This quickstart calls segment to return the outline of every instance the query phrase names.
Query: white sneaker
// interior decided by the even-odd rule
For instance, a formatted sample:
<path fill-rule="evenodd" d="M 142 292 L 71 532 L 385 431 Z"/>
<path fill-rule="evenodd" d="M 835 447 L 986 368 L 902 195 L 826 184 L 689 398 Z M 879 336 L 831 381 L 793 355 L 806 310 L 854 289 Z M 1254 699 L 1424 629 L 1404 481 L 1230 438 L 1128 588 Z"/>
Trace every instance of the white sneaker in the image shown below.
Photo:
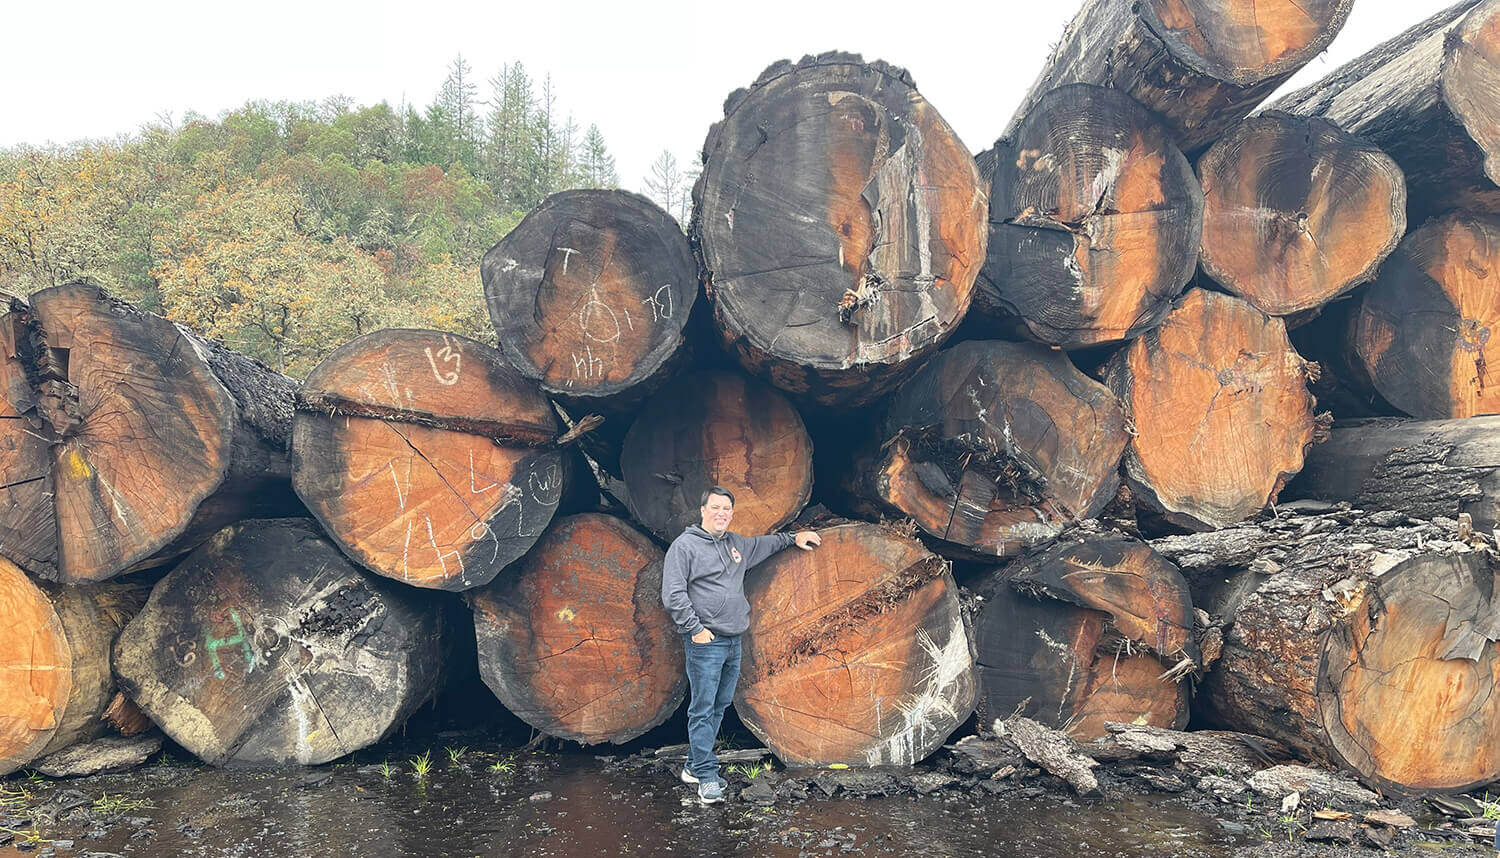
<path fill-rule="evenodd" d="M 685 767 L 681 770 L 680 777 L 681 781 L 686 784 L 699 784 L 700 780 Z"/>
<path fill-rule="evenodd" d="M 705 804 L 719 803 L 724 801 L 725 797 L 723 781 L 716 781 L 701 783 L 698 788 L 698 795 L 700 803 Z"/>

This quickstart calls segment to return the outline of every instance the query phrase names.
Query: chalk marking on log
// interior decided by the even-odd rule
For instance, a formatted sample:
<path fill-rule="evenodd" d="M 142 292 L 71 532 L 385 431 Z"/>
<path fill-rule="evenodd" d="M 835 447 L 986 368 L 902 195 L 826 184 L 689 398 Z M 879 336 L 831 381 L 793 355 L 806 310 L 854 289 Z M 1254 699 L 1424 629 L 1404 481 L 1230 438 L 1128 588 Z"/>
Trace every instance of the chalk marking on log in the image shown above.
<path fill-rule="evenodd" d="M 408 561 L 410 538 L 412 527 L 412 522 L 408 517 L 405 538 L 405 542 L 403 547 L 402 566 L 402 572 L 403 580 L 410 580 L 408 565 Z"/>
<path fill-rule="evenodd" d="M 477 488 L 476 483 L 476 471 L 474 463 L 474 456 L 472 448 L 469 449 L 469 459 L 471 479 L 471 494 L 481 494 L 497 487 L 499 483 L 491 483 L 487 486 L 483 488 Z"/>
<path fill-rule="evenodd" d="M 555 249 L 564 253 L 563 264 L 561 273 L 565 275 L 568 273 L 568 266 L 571 255 L 579 252 L 578 250 L 566 247 L 558 247 Z"/>
<path fill-rule="evenodd" d="M 221 680 L 226 679 L 226 674 L 223 669 L 217 651 L 221 646 L 238 644 L 242 647 L 247 666 L 244 673 L 248 674 L 253 670 L 257 662 L 255 653 L 246 637 L 244 627 L 237 610 L 230 609 L 230 617 L 236 628 L 237 634 L 231 637 L 222 639 L 214 638 L 209 632 L 205 632 L 205 648 L 209 653 L 215 677 Z"/>
<path fill-rule="evenodd" d="M 448 387 L 457 384 L 461 376 L 461 352 L 455 348 L 448 336 L 444 334 L 443 338 L 444 344 L 438 351 L 436 357 L 446 363 L 453 363 L 452 369 L 444 371 L 440 369 L 432 351 L 431 347 L 424 347 L 424 351 L 434 376 L 438 383 Z M 407 392 L 410 399 L 409 388 Z"/>
<path fill-rule="evenodd" d="M 108 495 L 114 512 L 121 524 L 127 527 L 129 526 L 124 510 L 121 506 L 121 503 L 124 499 L 117 490 L 112 487 L 102 474 L 95 472 L 95 476 L 98 482 Z"/>
<path fill-rule="evenodd" d="M 641 301 L 652 309 L 652 318 L 653 322 L 672 318 L 674 313 L 673 298 L 671 291 L 672 284 L 663 284 L 652 294 Z"/>
<path fill-rule="evenodd" d="M 387 364 L 382 363 L 381 370 L 382 381 L 391 399 L 393 406 L 399 409 L 403 407 L 400 392 L 393 369 Z"/>
<path fill-rule="evenodd" d="M 446 563 L 445 558 L 446 556 L 437 543 L 435 537 L 435 533 L 429 516 L 423 516 L 426 523 L 430 543 L 438 557 L 443 576 L 447 577 Z M 464 567 L 461 552 L 455 550 L 447 552 L 457 559 L 461 576 L 464 574 Z"/>
<path fill-rule="evenodd" d="M 388 464 L 393 480 L 398 501 L 399 511 L 405 511 L 405 498 L 402 491 L 398 477 L 394 469 L 394 458 Z"/>

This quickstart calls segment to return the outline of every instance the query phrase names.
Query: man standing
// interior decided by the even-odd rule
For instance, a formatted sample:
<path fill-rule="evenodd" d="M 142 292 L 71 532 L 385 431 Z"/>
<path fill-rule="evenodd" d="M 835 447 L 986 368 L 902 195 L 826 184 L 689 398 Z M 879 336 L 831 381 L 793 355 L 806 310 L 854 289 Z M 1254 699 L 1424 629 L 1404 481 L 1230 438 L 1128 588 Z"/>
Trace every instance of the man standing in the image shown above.
<path fill-rule="evenodd" d="M 792 544 L 808 551 L 822 542 L 814 531 L 749 538 L 727 531 L 733 514 L 734 495 L 723 486 L 715 486 L 702 493 L 700 523 L 688 526 L 672 543 L 665 557 L 662 581 L 662 600 L 684 639 L 690 694 L 688 714 L 689 755 L 681 776 L 683 783 L 698 784 L 699 799 L 706 804 L 724 801 L 724 783 L 718 778 L 718 761 L 712 749 L 725 711 L 732 701 L 739 674 L 741 658 L 740 637 L 749 626 L 749 607 L 743 588 L 745 571 Z"/>

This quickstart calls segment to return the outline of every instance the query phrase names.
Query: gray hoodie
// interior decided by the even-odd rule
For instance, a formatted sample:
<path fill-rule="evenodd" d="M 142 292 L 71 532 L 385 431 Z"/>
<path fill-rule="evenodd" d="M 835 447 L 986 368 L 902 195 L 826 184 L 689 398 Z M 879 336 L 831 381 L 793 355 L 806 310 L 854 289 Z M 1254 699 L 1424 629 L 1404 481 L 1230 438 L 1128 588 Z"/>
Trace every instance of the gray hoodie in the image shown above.
<path fill-rule="evenodd" d="M 673 542 L 666 553 L 662 579 L 662 600 L 681 634 L 692 636 L 706 627 L 718 637 L 743 634 L 749 626 L 749 606 L 744 594 L 743 582 L 745 571 L 796 542 L 793 533 L 781 533 L 758 537 L 746 537 L 730 532 L 716 539 L 698 524 L 688 526 Z"/>

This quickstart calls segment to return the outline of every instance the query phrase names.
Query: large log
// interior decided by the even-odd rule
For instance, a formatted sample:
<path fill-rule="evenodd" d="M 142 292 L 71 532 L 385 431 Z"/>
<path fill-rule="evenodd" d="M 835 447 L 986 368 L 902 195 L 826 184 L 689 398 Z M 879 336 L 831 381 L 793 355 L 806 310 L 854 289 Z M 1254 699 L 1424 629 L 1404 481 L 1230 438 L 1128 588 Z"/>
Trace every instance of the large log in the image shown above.
<path fill-rule="evenodd" d="M 1391 158 L 1372 145 L 1340 130 L 1330 122 L 1272 111 L 1250 118 L 1234 127 L 1199 159 L 1197 170 L 1205 198 L 1200 263 L 1207 274 L 1224 287 L 1269 315 L 1284 316 L 1316 308 L 1374 277 L 1381 262 L 1394 250 L 1406 230 L 1406 187 L 1402 173 Z"/>
<path fill-rule="evenodd" d="M 432 595 L 361 573 L 306 519 L 253 520 L 223 529 L 156 584 L 143 610 L 121 631 L 114 648 L 114 670 L 126 694 L 176 742 L 209 764 L 321 764 L 369 746 L 391 734 L 434 692 L 442 659 L 440 612 Z"/>
<path fill-rule="evenodd" d="M 1051 90 L 1029 109 L 1012 134 L 996 143 L 990 195 L 988 252 L 982 270 L 976 307 L 991 316 L 1018 316 L 1037 340 L 1070 348 L 1127 340 L 1156 325 L 1196 270 L 1204 199 L 1190 165 L 1155 118 L 1120 91 L 1079 84 Z"/>
<path fill-rule="evenodd" d="M 546 392 L 585 410 L 603 407 L 616 412 L 644 397 L 666 380 L 685 346 L 684 330 L 698 293 L 698 273 L 688 241 L 676 221 L 647 198 L 627 191 L 588 189 L 552 194 L 486 253 L 480 267 L 488 308 L 504 357 L 526 377 L 540 383 Z"/>
<path fill-rule="evenodd" d="M 251 514 L 283 514 L 297 505 L 289 489 L 289 443 L 295 382 L 254 361 L 194 335 L 163 318 L 140 311 L 87 284 L 75 283 L 41 290 L 25 301 L 12 298 L 0 330 L 0 552 L 34 576 L 71 583 L 99 581 L 130 570 L 157 565 L 189 550 L 225 524 Z"/>
<path fill-rule="evenodd" d="M 1354 0 L 1088 0 L 1069 24 L 1027 96 L 1022 101 L 1011 129 L 1053 88 L 1079 82 L 1116 88 L 1163 118 L 1175 143 L 1188 153 L 1206 147 L 1328 46 L 1345 22 Z"/>
<path fill-rule="evenodd" d="M 349 556 L 375 572 L 417 586 L 459 591 L 486 583 L 535 544 L 558 506 L 563 485 L 563 455 L 552 444 L 558 432 L 557 416 L 538 388 L 506 364 L 496 350 L 477 342 L 438 331 L 390 329 L 367 334 L 335 350 L 310 373 L 300 394 L 294 428 L 294 487 L 312 513 Z"/>
<path fill-rule="evenodd" d="M 662 538 L 673 539 L 686 525 L 698 522 L 701 494 L 708 486 L 721 485 L 734 492 L 734 532 L 752 536 L 773 532 L 794 519 L 810 499 L 813 482 L 812 442 L 797 410 L 776 390 L 735 373 L 717 372 L 687 376 L 654 398 L 625 436 L 620 464 L 628 491 L 628 506 L 635 519 Z"/>
<path fill-rule="evenodd" d="M 645 536 L 620 520 L 606 515 L 586 514 L 558 519 L 513 573 L 471 594 L 481 677 L 509 711 L 545 734 L 589 744 L 627 742 L 664 721 L 681 703 L 687 686 L 682 642 L 660 600 L 663 552 Z"/>
<path fill-rule="evenodd" d="M 1094 517 L 1114 496 L 1119 484 L 1118 465 L 1128 439 L 1122 405 L 1109 389 L 1084 375 L 1060 352 L 1039 345 L 989 341 L 968 341 L 941 352 L 892 395 L 877 428 L 873 448 L 857 459 L 851 478 L 855 491 L 879 503 L 882 511 L 910 518 L 959 557 L 1007 557 L 1052 540 L 1072 521 Z"/>
<path fill-rule="evenodd" d="M 1179 525 L 1195 529 L 1223 527 L 1243 520 L 1274 502 L 1284 483 L 1301 469 L 1307 448 L 1325 435 L 1326 422 L 1314 414 L 1314 402 L 1305 385 L 1313 368 L 1290 346 L 1282 320 L 1267 316 L 1236 297 L 1195 289 L 1181 298 L 1160 328 L 1133 342 L 1110 360 L 1107 382 L 1122 399 L 1135 430 L 1124 457 L 1126 478 L 1134 495 Z"/>
<path fill-rule="evenodd" d="M 823 544 L 812 552 L 789 550 L 775 556 L 747 574 L 746 590 L 751 608 L 751 626 L 743 642 L 741 677 L 735 700 L 736 712 L 749 729 L 787 765 L 912 765 L 934 752 L 973 711 L 975 692 L 971 653 L 953 579 L 945 562 L 911 539 L 899 537 L 874 524 L 850 523 L 819 530 Z"/>
<path fill-rule="evenodd" d="M 115 584 L 61 587 L 34 583 L 15 565 L 0 558 L 0 652 L 0 775 L 9 774 L 55 751 L 98 737 L 106 727 L 105 714 L 117 694 L 110 664 L 110 648 L 118 631 L 140 607 L 145 592 L 133 585 Z"/>
<path fill-rule="evenodd" d="M 1491 376 L 1486 352 L 1492 331 L 1500 329 L 1500 294 L 1491 278 L 1500 262 L 1500 216 L 1453 214 L 1434 220 L 1409 233 L 1383 267 L 1375 283 L 1365 292 L 1349 328 L 1354 362 L 1388 403 L 1410 416 L 1422 418 L 1456 418 L 1500 412 L 1500 373 Z"/>
<path fill-rule="evenodd" d="M 1409 223 L 1420 224 L 1430 217 L 1456 207 L 1474 207 L 1500 212 L 1500 104 L 1497 100 L 1496 63 L 1500 56 L 1500 3 L 1495 0 L 1463 0 L 1349 62 L 1320 81 L 1277 100 L 1272 107 L 1294 114 L 1322 117 L 1380 147 L 1397 161 L 1407 178 Z"/>
<path fill-rule="evenodd" d="M 779 387 L 826 406 L 867 403 L 901 379 L 903 367 L 937 348 L 965 316 L 985 246 L 985 196 L 971 155 L 902 69 L 846 54 L 832 53 L 770 66 L 749 89 L 734 92 L 725 103 L 725 118 L 711 129 L 704 145 L 704 170 L 695 186 L 692 231 L 719 329 L 744 366 Z"/>

